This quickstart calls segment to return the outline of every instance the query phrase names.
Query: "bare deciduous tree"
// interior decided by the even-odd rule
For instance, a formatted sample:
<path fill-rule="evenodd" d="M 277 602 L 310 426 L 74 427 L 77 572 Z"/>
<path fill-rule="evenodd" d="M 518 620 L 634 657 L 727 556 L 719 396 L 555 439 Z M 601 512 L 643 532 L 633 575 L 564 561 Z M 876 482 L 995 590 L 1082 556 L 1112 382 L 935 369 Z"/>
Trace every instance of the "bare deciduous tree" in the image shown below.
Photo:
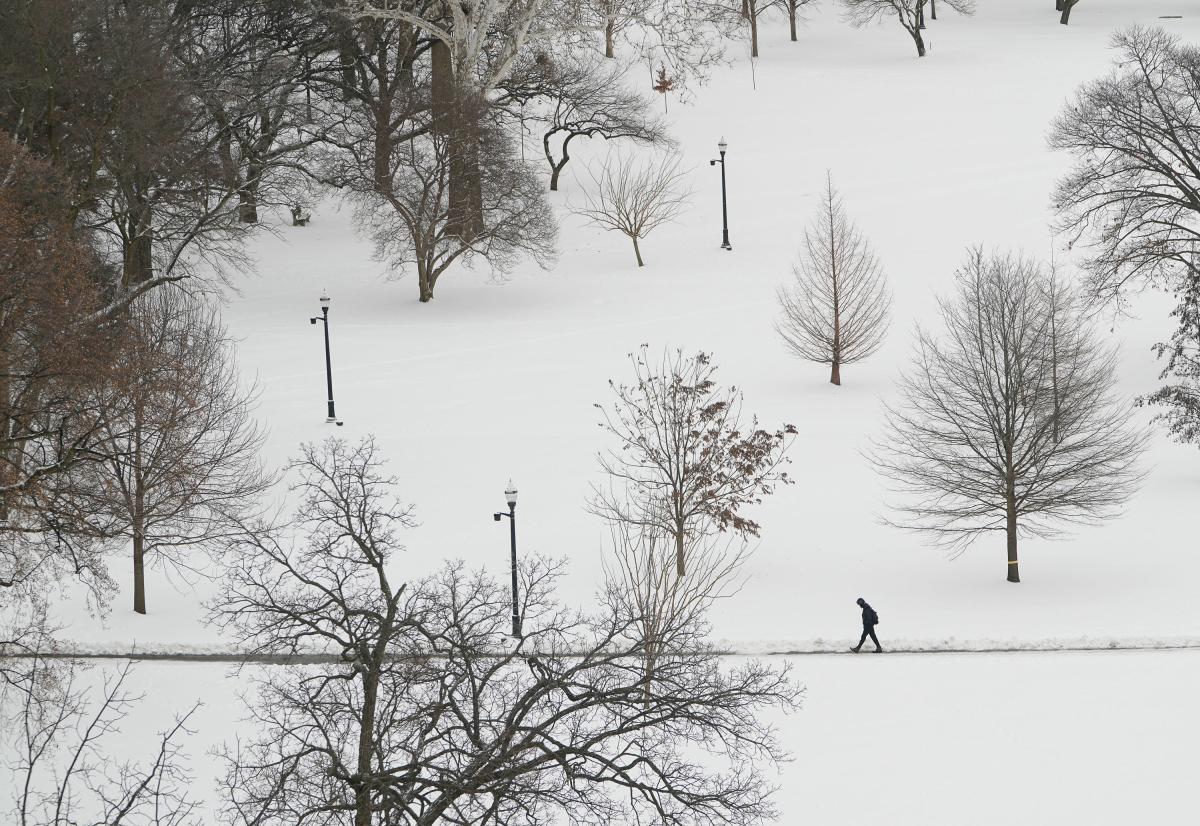
<path fill-rule="evenodd" d="M 1072 246 L 1084 240 L 1091 253 L 1082 263 L 1089 276 L 1086 286 L 1091 299 L 1119 302 L 1129 289 L 1149 285 L 1185 293 L 1189 281 L 1197 278 L 1192 268 L 1194 251 L 1200 248 L 1200 89 L 1194 81 L 1200 71 L 1200 50 L 1159 28 L 1134 27 L 1114 34 L 1112 45 L 1119 50 L 1118 69 L 1107 77 L 1085 84 L 1051 126 L 1050 147 L 1071 153 L 1076 160 L 1073 169 L 1059 181 L 1052 199 L 1060 217 L 1058 229 L 1067 235 Z"/>
<path fill-rule="evenodd" d="M 12 787 L 12 822 L 26 826 L 74 826 L 81 823 L 102 826 L 142 823 L 158 826 L 199 826 L 203 821 L 189 792 L 193 780 L 184 763 L 180 741 L 191 733 L 187 727 L 199 704 L 177 718 L 159 734 L 149 758 L 139 763 L 120 759 L 108 751 L 111 740 L 120 733 L 120 725 L 141 699 L 125 687 L 131 671 L 130 662 L 105 679 L 97 701 L 89 698 L 92 692 L 79 684 L 77 666 L 34 657 L 25 661 L 21 679 L 10 685 L 7 698 L 13 707 L 4 710 L 12 724 L 5 729 L 13 733 Z"/>
<path fill-rule="evenodd" d="M 509 640 L 509 587 L 484 574 L 469 574 L 453 562 L 428 579 L 402 584 L 393 579 L 400 529 L 410 521 L 408 508 L 397 503 L 373 442 L 352 447 L 332 440 L 322 448 L 307 447 L 299 461 L 301 508 L 294 524 L 251 527 L 229 547 L 230 573 L 214 609 L 216 619 L 250 651 L 297 652 L 316 645 L 342 654 L 339 666 L 285 666 L 260 681 L 251 710 L 258 730 L 226 753 L 227 820 L 264 826 L 314 822 L 330 824 L 551 824 L 567 820 L 616 823 L 749 824 L 774 813 L 763 768 L 786 758 L 761 712 L 770 707 L 794 708 L 798 692 L 783 670 L 751 663 L 726 671 L 702 648 L 665 654 L 649 687 L 641 667 L 643 640 L 621 589 L 609 588 L 596 612 L 586 615 L 560 605 L 552 596 L 560 564 L 527 558 L 521 577 L 522 640 Z"/>
<path fill-rule="evenodd" d="M 669 538 L 674 547 L 677 576 L 686 575 L 688 550 L 712 534 L 729 532 L 741 538 L 757 536 L 760 526 L 742 510 L 758 503 L 778 485 L 792 481 L 781 468 L 787 461 L 784 454 L 795 429 L 789 424 L 771 432 L 760 428 L 756 417 L 742 420 L 742 395 L 736 387 L 720 387 L 715 380 L 716 368 L 704 352 L 689 357 L 681 351 L 665 351 L 657 365 L 651 363 L 647 344 L 630 357 L 635 379 L 632 384 L 608 382 L 616 399 L 609 405 L 595 405 L 603 413 L 600 427 L 616 439 L 617 446 L 599 455 L 599 462 L 608 479 L 606 485 L 594 487 L 590 509 L 611 524 L 637 525 Z"/>
<path fill-rule="evenodd" d="M 881 268 L 869 244 L 845 213 L 842 201 L 827 172 L 827 186 L 821 210 L 805 233 L 801 260 L 793 269 L 795 283 L 789 288 L 779 288 L 778 299 L 784 315 L 775 326 L 791 351 L 802 359 L 831 364 L 831 383 L 841 385 L 841 366 L 863 360 L 876 352 L 881 345 L 890 321 L 891 295 Z"/>
<path fill-rule="evenodd" d="M 617 231 L 629 238 L 633 245 L 638 266 L 644 266 L 639 243 L 655 229 L 678 218 L 690 201 L 691 191 L 684 186 L 686 171 L 680 169 L 681 158 L 678 154 L 667 153 L 654 156 L 638 165 L 620 152 L 610 152 L 597 170 L 589 167 L 592 189 L 583 192 L 584 203 L 572 209 L 578 214 L 607 231 Z"/>
<path fill-rule="evenodd" d="M 1100 344 L 1077 313 L 1054 313 L 1045 274 L 1032 262 L 973 250 L 958 274 L 956 295 L 940 303 L 946 335 L 940 340 L 919 329 L 916 362 L 901 381 L 901 405 L 887 408 L 887 429 L 869 456 L 880 472 L 893 481 L 904 498 L 896 504 L 903 527 L 926 532 L 960 551 L 987 532 L 1003 531 L 1007 539 L 1007 581 L 1018 582 L 1018 536 L 1054 536 L 1062 524 L 1087 524 L 1113 517 L 1138 488 L 1142 475 L 1135 466 L 1148 437 L 1130 426 L 1130 407 L 1113 400 L 1115 354 Z"/>
<path fill-rule="evenodd" d="M 676 563 L 676 544 L 672 536 L 658 525 L 617 521 L 609 524 L 612 552 L 605 562 L 608 581 L 628 603 L 628 613 L 637 619 L 638 635 L 644 640 L 643 661 L 647 685 L 653 682 L 659 657 L 670 651 L 691 650 L 703 645 L 703 636 L 707 629 L 707 611 L 716 600 L 731 596 L 737 592 L 739 572 L 748 555 L 748 546 L 742 537 L 702 535 L 690 537 L 685 552 L 688 564 L 683 576 L 679 575 Z M 626 512 L 637 511 L 632 505 Z"/>
<path fill-rule="evenodd" d="M 913 40 L 919 57 L 926 56 L 926 46 L 921 32 L 924 27 L 924 9 L 930 0 L 842 0 L 846 19 L 855 27 L 862 27 L 894 18 Z M 973 15 L 975 10 L 975 0 L 944 0 L 946 5 L 960 14 Z"/>
<path fill-rule="evenodd" d="M 573 139 L 599 137 L 605 140 L 628 139 L 648 144 L 669 144 L 664 123 L 649 113 L 649 101 L 627 87 L 627 69 L 588 55 L 580 56 L 569 54 L 560 59 L 536 62 L 518 77 L 513 87 L 506 89 L 509 95 L 536 104 L 530 119 L 544 125 L 542 132 L 543 151 L 551 172 L 549 190 L 557 191 L 560 174 L 570 159 L 569 150 Z"/>
<path fill-rule="evenodd" d="M 111 513 L 116 534 L 131 541 L 133 566 L 133 611 L 146 614 L 145 560 L 192 571 L 186 553 L 199 546 L 217 541 L 269 486 L 270 480 L 260 467 L 258 453 L 265 435 L 249 416 L 256 389 L 243 386 L 234 364 L 232 343 L 216 312 L 196 300 L 166 288 L 143 297 L 131 308 L 129 329 L 116 360 L 113 391 L 119 401 L 105 426 L 107 434 L 103 508 Z"/>
<path fill-rule="evenodd" d="M 378 257 L 400 276 L 406 266 L 415 266 L 421 303 L 432 299 L 437 281 L 453 263 L 482 259 L 498 271 L 507 271 L 523 253 L 544 267 L 554 259 L 557 226 L 542 187 L 528 167 L 513 156 L 510 145 L 497 130 L 491 127 L 474 142 L 480 161 L 478 187 L 480 202 L 479 222 L 470 235 L 464 232 L 450 190 L 452 184 L 450 140 L 441 134 L 428 134 L 393 148 L 392 181 L 385 193 L 361 192 L 359 214 L 370 228 Z"/>
<path fill-rule="evenodd" d="M 800 21 L 802 12 L 805 7 L 815 2 L 815 0 L 780 0 L 788 19 L 790 32 L 790 40 L 795 43 L 798 39 L 798 22 Z"/>

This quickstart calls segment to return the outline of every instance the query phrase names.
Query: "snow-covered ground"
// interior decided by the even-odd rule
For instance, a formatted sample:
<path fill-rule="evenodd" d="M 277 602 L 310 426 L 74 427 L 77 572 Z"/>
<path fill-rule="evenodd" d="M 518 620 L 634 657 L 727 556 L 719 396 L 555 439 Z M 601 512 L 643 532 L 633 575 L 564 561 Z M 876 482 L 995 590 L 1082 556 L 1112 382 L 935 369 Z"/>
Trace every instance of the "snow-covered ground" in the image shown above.
<path fill-rule="evenodd" d="M 606 445 L 592 404 L 607 400 L 606 380 L 629 375 L 625 354 L 642 344 L 710 350 L 724 380 L 744 388 L 747 408 L 768 424 L 791 422 L 800 430 L 790 454 L 796 484 L 779 491 L 757 514 L 764 530 L 742 591 L 716 612 L 714 635 L 745 647 L 763 640 L 839 639 L 855 631 L 855 598 L 863 594 L 883 613 L 889 637 L 1009 640 L 1199 635 L 1200 618 L 1191 606 L 1200 578 L 1193 508 L 1200 490 L 1200 455 L 1159 436 L 1146 460 L 1152 473 L 1123 519 L 1060 541 L 1025 540 L 1020 586 L 1006 584 L 1003 540 L 986 540 L 954 561 L 922 539 L 879 524 L 885 491 L 859 452 L 880 429 L 880 406 L 910 355 L 913 323 L 934 321 L 935 296 L 946 291 L 967 244 L 1016 249 L 1048 258 L 1049 190 L 1070 161 L 1045 148 L 1046 126 L 1076 85 L 1109 69 L 1109 33 L 1128 22 L 1158 23 L 1200 40 L 1200 15 L 1189 0 L 1089 0 L 1077 9 L 1071 27 L 1059 26 L 1044 0 L 986 0 L 973 20 L 946 13 L 931 28 L 932 54 L 921 61 L 896 25 L 852 31 L 831 2 L 817 7 L 798 44 L 788 42 L 783 20 L 766 22 L 755 90 L 746 59 L 716 73 L 690 106 L 671 105 L 672 128 L 693 168 L 694 203 L 685 220 L 656 232 L 642 245 L 648 266 L 638 270 L 625 239 L 584 225 L 564 208 L 578 194 L 570 174 L 552 200 L 562 208 L 561 260 L 550 272 L 522 266 L 502 285 L 483 272 L 453 271 L 444 277 L 432 304 L 418 305 L 414 280 L 385 281 L 346 211 L 331 202 L 317 207 L 309 227 L 292 228 L 278 215 L 279 237 L 262 236 L 255 246 L 259 274 L 240 279 L 225 314 L 240 343 L 242 369 L 262 383 L 261 417 L 271 430 L 268 459 L 280 463 L 303 440 L 376 434 L 422 524 L 409 537 L 403 572 L 418 575 L 451 556 L 503 570 L 508 536 L 490 520 L 510 476 L 520 488 L 519 547 L 570 559 L 569 602 L 587 601 L 599 574 L 603 528 L 582 507 L 590 485 L 600 479 L 594 454 Z M 791 359 L 772 330 L 775 290 L 786 278 L 827 168 L 885 265 L 897 299 L 886 349 L 865 364 L 848 366 L 840 389 L 828 384 L 825 368 Z M 147 618 L 135 617 L 121 598 L 105 625 L 80 615 L 66 635 L 89 643 L 215 643 L 198 621 L 198 599 L 153 579 Z M 1164 300 L 1149 296 L 1138 305 L 1141 318 L 1115 320 L 1111 337 L 1122 345 L 1122 391 L 1130 397 L 1155 387 L 1158 367 L 1148 348 L 1171 331 Z M 336 401 L 346 427 L 326 426 L 321 328 L 308 325 L 322 289 L 330 291 Z M 727 138 L 732 253 L 720 249 L 719 173 L 707 163 L 721 135 Z M 568 171 L 578 171 L 605 146 L 581 144 Z M 129 563 L 114 562 L 120 579 Z"/>
<path fill-rule="evenodd" d="M 507 532 L 491 521 L 510 476 L 519 486 L 519 547 L 570 559 L 564 600 L 585 605 L 600 574 L 603 529 L 583 508 L 605 442 L 592 404 L 607 400 L 607 380 L 629 375 L 625 355 L 642 343 L 711 351 L 725 381 L 745 389 L 746 407 L 767 424 L 792 422 L 800 432 L 790 452 L 796 484 L 780 490 L 756 514 L 764 529 L 740 593 L 719 606 L 713 635 L 740 652 L 837 644 L 857 631 L 856 597 L 863 595 L 883 614 L 882 639 L 936 647 L 1108 647 L 1108 641 L 1194 641 L 1200 637 L 1200 555 L 1195 506 L 1200 499 L 1200 453 L 1157 436 L 1147 459 L 1149 478 L 1121 520 L 1056 541 L 1024 541 L 1021 585 L 1005 583 L 1003 539 L 986 540 L 957 559 L 880 523 L 885 491 L 859 452 L 880 429 L 880 406 L 910 355 L 913 323 L 929 323 L 968 244 L 1049 256 L 1050 188 L 1070 161 L 1045 149 L 1047 126 L 1076 85 L 1109 70 L 1108 34 L 1129 22 L 1158 23 L 1200 41 L 1200 8 L 1194 0 L 1085 0 L 1062 28 L 1048 0 L 982 0 L 974 20 L 945 13 L 930 29 L 931 55 L 920 61 L 897 25 L 851 31 L 831 1 L 820 5 L 794 45 L 781 19 L 766 22 L 755 90 L 745 58 L 717 73 L 689 107 L 672 100 L 669 117 L 692 171 L 695 200 L 685 220 L 654 233 L 643 245 L 647 266 L 639 271 L 625 239 L 585 226 L 565 209 L 579 189 L 568 173 L 553 201 L 562 208 L 561 258 L 550 272 L 522 266 L 501 283 L 484 271 L 447 273 L 432 304 L 418 305 L 413 279 L 386 281 L 346 211 L 322 203 L 305 229 L 287 226 L 255 243 L 258 273 L 241 278 L 226 310 L 245 372 L 262 383 L 261 417 L 270 429 L 268 461 L 279 464 L 304 440 L 376 435 L 421 523 L 410 535 L 401 573 L 416 576 L 455 556 L 501 572 L 507 564 Z M 803 711 L 781 723 L 796 760 L 780 776 L 785 824 L 1155 824 L 1194 809 L 1197 652 L 1111 652 L 796 658 L 797 675 L 808 687 Z M 840 389 L 828 384 L 825 368 L 793 361 L 774 334 L 775 290 L 786 278 L 827 168 L 886 267 L 896 299 L 889 343 L 871 362 L 845 368 Z M 121 596 L 104 623 L 68 609 L 64 637 L 98 648 L 210 648 L 221 643 L 199 620 L 206 583 L 179 592 L 153 574 L 148 617 L 134 616 Z M 148 700 L 164 714 L 198 695 L 205 701 L 195 753 L 233 732 L 235 682 L 214 664 L 142 664 Z M 1157 386 L 1150 345 L 1169 334 L 1168 303 L 1146 296 L 1136 318 L 1111 320 L 1111 339 L 1122 346 L 1122 392 L 1131 397 Z M 307 323 L 322 289 L 330 291 L 336 401 L 345 427 L 326 426 L 321 332 Z M 722 135 L 727 141 L 732 252 L 721 251 L 719 173 L 707 163 Z M 605 150 L 595 145 L 574 147 L 570 174 Z"/>

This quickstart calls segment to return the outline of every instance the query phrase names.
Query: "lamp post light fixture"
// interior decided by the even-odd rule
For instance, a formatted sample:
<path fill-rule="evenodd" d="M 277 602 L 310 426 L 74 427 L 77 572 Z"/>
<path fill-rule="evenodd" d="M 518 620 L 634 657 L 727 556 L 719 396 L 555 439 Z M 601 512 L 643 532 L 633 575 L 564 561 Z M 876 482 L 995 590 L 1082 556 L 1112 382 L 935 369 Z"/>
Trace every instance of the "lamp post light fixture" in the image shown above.
<path fill-rule="evenodd" d="M 329 330 L 329 315 L 330 299 L 327 294 L 323 291 L 319 301 L 323 315 L 316 317 L 310 317 L 310 323 L 314 325 L 320 320 L 324 326 L 325 359 L 327 383 L 327 417 L 326 422 L 335 423 L 340 426 L 344 423 L 337 419 L 333 394 Z"/>
<path fill-rule="evenodd" d="M 719 159 L 709 161 L 711 166 L 721 163 L 721 189 L 722 203 L 723 237 L 721 247 L 726 250 L 732 249 L 729 239 L 727 208 L 725 163 L 725 157 L 728 145 L 723 136 L 718 143 Z"/>
<path fill-rule="evenodd" d="M 515 518 L 515 511 L 517 500 L 517 489 L 510 478 L 505 491 L 505 496 L 508 507 L 508 512 L 495 512 L 493 516 L 495 522 L 500 522 L 503 517 L 508 517 L 510 521 L 511 582 L 512 598 L 512 636 L 520 640 L 522 636 L 518 597 L 518 581 Z"/>

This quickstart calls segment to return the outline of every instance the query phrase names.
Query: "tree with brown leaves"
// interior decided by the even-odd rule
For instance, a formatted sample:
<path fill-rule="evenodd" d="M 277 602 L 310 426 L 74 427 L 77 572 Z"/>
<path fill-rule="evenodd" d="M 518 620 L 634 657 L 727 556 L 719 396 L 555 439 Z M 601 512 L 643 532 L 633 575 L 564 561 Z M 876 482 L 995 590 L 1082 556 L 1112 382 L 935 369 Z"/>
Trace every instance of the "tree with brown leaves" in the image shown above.
<path fill-rule="evenodd" d="M 616 446 L 598 456 L 607 483 L 594 487 L 589 509 L 611 524 L 638 525 L 668 538 L 674 550 L 676 574 L 682 578 L 687 571 L 689 551 L 716 533 L 728 533 L 741 538 L 758 537 L 760 526 L 742 510 L 759 503 L 779 485 L 792 482 L 783 470 L 786 449 L 796 431 L 790 424 L 771 431 L 760 428 L 756 416 L 744 422 L 740 390 L 716 384 L 716 367 L 707 353 L 688 355 L 678 350 L 664 352 L 656 363 L 645 344 L 630 359 L 635 377 L 632 383 L 609 381 L 615 399 L 608 405 L 596 405 L 603 415 L 599 426 L 615 440 Z"/>

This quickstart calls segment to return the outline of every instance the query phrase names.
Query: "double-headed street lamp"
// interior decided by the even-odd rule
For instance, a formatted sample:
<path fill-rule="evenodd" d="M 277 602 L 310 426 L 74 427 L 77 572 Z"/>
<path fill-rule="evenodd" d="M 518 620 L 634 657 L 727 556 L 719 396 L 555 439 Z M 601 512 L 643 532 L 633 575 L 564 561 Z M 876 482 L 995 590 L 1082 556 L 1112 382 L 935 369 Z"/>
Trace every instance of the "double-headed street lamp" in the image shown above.
<path fill-rule="evenodd" d="M 517 499 L 517 490 L 510 478 L 505 491 L 505 496 L 508 507 L 508 512 L 495 512 L 493 515 L 496 522 L 501 521 L 502 517 L 508 517 L 510 522 L 511 578 L 512 600 L 512 636 L 518 639 L 522 637 L 518 598 L 518 582 L 515 519 L 515 510 Z"/>
<path fill-rule="evenodd" d="M 310 323 L 314 325 L 320 320 L 324 326 L 325 359 L 327 378 L 327 422 L 333 422 L 340 426 L 342 422 L 337 420 L 333 395 L 329 329 L 329 317 L 330 298 L 323 292 L 319 300 L 322 312 L 320 317 L 310 317 Z"/>
<path fill-rule="evenodd" d="M 732 249 L 729 239 L 726 190 L 725 157 L 727 148 L 727 144 L 723 136 L 718 144 L 720 158 L 715 160 L 710 160 L 710 166 L 721 163 L 721 184 L 722 206 L 723 228 L 723 238 L 721 247 L 726 250 Z"/>

